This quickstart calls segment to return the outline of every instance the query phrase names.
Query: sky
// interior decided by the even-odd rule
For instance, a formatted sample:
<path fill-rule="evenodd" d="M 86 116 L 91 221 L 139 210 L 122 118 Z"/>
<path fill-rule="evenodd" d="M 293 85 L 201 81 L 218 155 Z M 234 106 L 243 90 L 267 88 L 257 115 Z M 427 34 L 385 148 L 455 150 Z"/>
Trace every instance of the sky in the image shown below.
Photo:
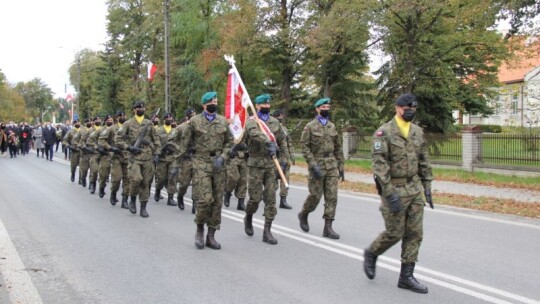
<path fill-rule="evenodd" d="M 106 30 L 106 17 L 107 11 L 106 0 L 0 0 L 0 69 L 4 74 L 9 82 L 14 84 L 21 81 L 26 82 L 38 77 L 52 90 L 55 97 L 66 97 L 65 86 L 69 84 L 68 69 L 75 60 L 75 54 L 82 49 L 103 50 L 103 44 L 107 41 Z M 67 87 L 68 93 L 73 91 L 73 87 Z"/>

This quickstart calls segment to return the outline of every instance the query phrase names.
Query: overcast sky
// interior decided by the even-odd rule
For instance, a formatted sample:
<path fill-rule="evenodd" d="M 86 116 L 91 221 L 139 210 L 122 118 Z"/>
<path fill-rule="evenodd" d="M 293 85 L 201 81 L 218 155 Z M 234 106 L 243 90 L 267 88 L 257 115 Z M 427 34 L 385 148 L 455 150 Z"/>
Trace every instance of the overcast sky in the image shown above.
<path fill-rule="evenodd" d="M 29 81 L 37 77 L 49 86 L 56 97 L 65 97 L 64 86 L 69 83 L 68 69 L 74 60 L 76 51 L 86 48 L 97 50 L 103 50 L 102 44 L 106 41 L 106 18 L 107 10 L 105 0 L 0 0 L 0 68 L 9 82 Z"/>

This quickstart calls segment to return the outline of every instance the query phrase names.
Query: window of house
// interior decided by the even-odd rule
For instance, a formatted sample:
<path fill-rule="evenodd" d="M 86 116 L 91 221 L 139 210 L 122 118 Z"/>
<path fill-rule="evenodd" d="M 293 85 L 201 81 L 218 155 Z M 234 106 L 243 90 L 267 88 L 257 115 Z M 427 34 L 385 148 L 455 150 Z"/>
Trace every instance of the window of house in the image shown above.
<path fill-rule="evenodd" d="M 512 97 L 512 114 L 518 114 L 519 107 L 518 102 L 519 98 L 517 93 L 514 93 Z"/>

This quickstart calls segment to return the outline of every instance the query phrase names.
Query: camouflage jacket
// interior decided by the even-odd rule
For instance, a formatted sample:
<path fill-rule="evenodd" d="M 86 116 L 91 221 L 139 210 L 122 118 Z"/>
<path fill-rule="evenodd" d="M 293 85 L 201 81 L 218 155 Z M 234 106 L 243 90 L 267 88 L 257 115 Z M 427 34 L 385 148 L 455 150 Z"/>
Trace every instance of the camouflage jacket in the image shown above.
<path fill-rule="evenodd" d="M 103 129 L 104 128 L 100 126 L 98 127 L 94 127 L 94 129 L 90 131 L 90 133 L 87 139 L 86 144 L 87 148 L 93 149 L 96 153 L 97 152 L 98 144 L 98 139 L 100 134 Z"/>
<path fill-rule="evenodd" d="M 312 169 L 317 163 L 321 169 L 327 171 L 326 174 L 338 175 L 338 170 L 343 170 L 344 160 L 342 146 L 342 142 L 334 124 L 329 121 L 324 127 L 317 118 L 316 118 L 306 124 L 301 136 L 301 141 L 302 153 L 310 169 Z"/>
<path fill-rule="evenodd" d="M 263 168 L 273 168 L 275 165 L 272 159 L 268 154 L 266 150 L 266 143 L 270 141 L 265 133 L 260 128 L 256 120 L 252 116 L 246 121 L 244 141 L 248 147 L 249 158 L 247 164 L 249 166 Z M 276 142 L 279 153 L 279 161 L 288 163 L 290 158 L 289 151 L 286 140 L 286 134 L 283 130 L 282 127 L 277 119 L 273 117 L 270 117 L 266 123 L 269 129 L 274 135 L 276 139 Z"/>
<path fill-rule="evenodd" d="M 206 119 L 204 113 L 200 113 L 189 120 L 181 134 L 181 140 L 178 149 L 177 157 L 182 157 L 193 150 L 193 158 L 199 160 L 212 164 L 211 159 L 215 156 L 221 156 L 225 159 L 228 159 L 228 154 L 233 142 L 233 137 L 229 129 L 227 119 L 223 116 L 219 115 L 211 122 Z M 211 170 L 211 167 L 205 169 Z"/>
<path fill-rule="evenodd" d="M 291 162 L 293 158 L 294 148 L 292 143 L 292 139 L 287 128 L 283 125 L 281 125 L 286 138 L 287 151 L 288 151 L 290 158 Z"/>
<path fill-rule="evenodd" d="M 110 152 L 109 150 L 114 144 L 115 129 L 115 125 L 111 125 L 113 126 L 102 128 L 98 137 L 98 140 L 97 145 L 99 149 L 106 152 Z"/>
<path fill-rule="evenodd" d="M 179 149 L 183 135 L 190 121 L 189 120 L 182 123 L 175 129 L 170 132 L 168 139 L 168 143 L 172 144 L 174 151 L 173 160 L 174 158 L 174 166 L 178 166 L 181 160 L 191 160 L 192 156 L 194 150 L 193 143 L 189 146 L 186 152 L 182 155 L 179 154 Z"/>
<path fill-rule="evenodd" d="M 381 196 L 386 197 L 394 192 L 401 196 L 415 195 L 422 191 L 422 184 L 427 188 L 431 187 L 432 172 L 429 160 L 427 143 L 425 141 L 422 129 L 416 125 L 411 124 L 408 138 L 404 138 L 394 118 L 389 122 L 380 127 L 374 134 L 372 150 L 372 166 L 374 174 L 382 189 Z M 400 188 L 395 186 L 400 184 Z"/>
<path fill-rule="evenodd" d="M 81 128 L 77 129 L 78 128 L 72 128 L 66 135 L 63 140 L 62 143 L 67 146 L 73 146 L 71 147 L 77 148 L 77 147 L 79 143 L 80 137 L 81 131 L 80 133 Z"/>
<path fill-rule="evenodd" d="M 167 143 L 168 143 L 169 137 L 172 133 L 176 133 L 176 129 L 171 127 L 171 128 L 168 134 L 164 126 L 160 126 L 157 130 L 157 135 L 160 140 L 162 150 L 160 150 L 160 161 L 163 161 L 168 162 L 172 161 L 174 157 L 173 152 L 174 154 L 174 149 L 166 149 L 169 147 L 166 147 Z"/>
<path fill-rule="evenodd" d="M 135 155 L 129 154 L 132 159 L 139 161 L 150 161 L 154 155 L 159 155 L 161 148 L 161 143 L 151 122 L 151 121 L 145 118 L 139 125 L 134 116 L 132 118 L 126 121 L 118 130 L 114 140 L 117 147 L 126 151 L 129 146 L 133 146 L 136 142 L 141 132 L 146 128 L 146 132 L 140 145 L 138 148 L 141 149 L 141 153 Z"/>
<path fill-rule="evenodd" d="M 87 147 L 87 140 L 89 136 L 93 129 L 93 127 L 88 128 L 86 127 L 81 127 L 80 134 L 79 142 L 78 143 L 78 149 L 82 151 L 82 149 Z"/>

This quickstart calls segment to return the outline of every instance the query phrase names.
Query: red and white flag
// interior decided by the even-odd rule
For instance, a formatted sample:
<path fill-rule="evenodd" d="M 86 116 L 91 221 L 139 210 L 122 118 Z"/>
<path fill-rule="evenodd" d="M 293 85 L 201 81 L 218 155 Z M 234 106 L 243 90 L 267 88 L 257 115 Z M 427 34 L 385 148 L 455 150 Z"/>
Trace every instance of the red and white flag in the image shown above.
<path fill-rule="evenodd" d="M 70 93 L 68 93 L 66 97 L 66 101 L 68 102 L 72 102 L 74 99 L 72 94 Z"/>
<path fill-rule="evenodd" d="M 243 91 L 241 84 L 240 86 L 241 81 L 240 77 L 235 69 L 230 69 L 228 77 L 225 106 L 225 116 L 230 123 L 229 126 L 235 140 L 239 140 L 242 135 L 244 129 L 247 116 L 248 99 L 249 97 Z"/>
<path fill-rule="evenodd" d="M 157 69 L 156 65 L 151 62 L 149 62 L 148 65 L 148 77 L 147 75 L 148 81 L 152 81 L 154 78 L 155 72 L 156 74 Z"/>
<path fill-rule="evenodd" d="M 276 139 L 274 135 L 265 122 L 259 119 L 261 128 L 263 132 L 264 132 L 271 142 L 276 142 Z M 250 120 L 254 120 L 255 119 L 254 116 L 250 116 L 249 118 Z M 256 113 L 255 115 L 257 115 Z"/>

